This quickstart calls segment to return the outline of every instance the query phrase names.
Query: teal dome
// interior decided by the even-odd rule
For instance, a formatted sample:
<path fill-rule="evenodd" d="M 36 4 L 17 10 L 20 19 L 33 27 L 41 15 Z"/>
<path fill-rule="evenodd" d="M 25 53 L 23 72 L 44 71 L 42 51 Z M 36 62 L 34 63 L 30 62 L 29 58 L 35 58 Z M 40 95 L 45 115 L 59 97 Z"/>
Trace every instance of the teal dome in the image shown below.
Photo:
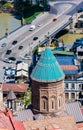
<path fill-rule="evenodd" d="M 31 76 L 32 79 L 39 82 L 53 82 L 58 81 L 64 78 L 64 74 L 59 65 L 55 57 L 52 52 L 49 48 L 46 48 L 45 51 L 43 51 L 39 60 L 37 64 L 33 70 Z"/>

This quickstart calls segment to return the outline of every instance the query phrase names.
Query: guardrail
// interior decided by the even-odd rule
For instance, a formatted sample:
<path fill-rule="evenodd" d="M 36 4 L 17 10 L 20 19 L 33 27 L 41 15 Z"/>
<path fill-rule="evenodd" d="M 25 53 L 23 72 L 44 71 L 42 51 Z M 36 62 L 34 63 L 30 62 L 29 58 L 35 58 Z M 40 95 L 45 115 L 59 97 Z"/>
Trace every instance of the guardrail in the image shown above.
<path fill-rule="evenodd" d="M 51 38 L 56 35 L 56 34 L 67 26 L 72 22 L 72 19 L 69 19 L 69 20 L 60 27 L 59 27 L 54 31 L 49 33 L 49 35 L 47 37 Z M 32 50 L 38 46 L 39 45 L 41 45 L 48 41 L 48 39 L 44 37 L 42 40 L 36 43 L 32 46 Z"/>

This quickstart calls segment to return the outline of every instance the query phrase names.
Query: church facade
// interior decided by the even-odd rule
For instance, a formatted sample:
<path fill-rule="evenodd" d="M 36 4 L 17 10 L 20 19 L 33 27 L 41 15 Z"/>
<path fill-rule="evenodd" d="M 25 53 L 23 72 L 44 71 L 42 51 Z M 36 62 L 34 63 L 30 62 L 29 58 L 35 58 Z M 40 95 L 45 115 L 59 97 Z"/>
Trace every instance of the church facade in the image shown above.
<path fill-rule="evenodd" d="M 64 74 L 59 65 L 55 57 L 52 52 L 49 48 L 46 48 L 42 55 L 41 56 L 40 60 L 38 62 L 31 75 L 32 81 L 32 100 L 33 112 L 37 114 L 38 113 L 40 113 L 46 115 L 56 114 L 57 115 L 61 113 L 63 110 L 64 112 L 65 104 L 65 100 L 64 83 Z"/>

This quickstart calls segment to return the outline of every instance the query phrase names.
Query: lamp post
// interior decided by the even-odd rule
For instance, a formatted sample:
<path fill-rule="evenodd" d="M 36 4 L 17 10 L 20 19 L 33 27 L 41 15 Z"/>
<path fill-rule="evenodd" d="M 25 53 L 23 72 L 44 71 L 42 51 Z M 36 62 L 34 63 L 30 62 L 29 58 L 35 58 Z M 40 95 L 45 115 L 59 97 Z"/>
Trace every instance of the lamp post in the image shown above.
<path fill-rule="evenodd" d="M 47 39 L 46 44 L 46 46 L 50 46 L 51 42 L 51 37 L 49 32 L 48 31 L 48 35 L 45 35 L 46 39 Z"/>
<path fill-rule="evenodd" d="M 6 28 L 5 36 L 7 37 L 8 35 L 8 28 Z"/>

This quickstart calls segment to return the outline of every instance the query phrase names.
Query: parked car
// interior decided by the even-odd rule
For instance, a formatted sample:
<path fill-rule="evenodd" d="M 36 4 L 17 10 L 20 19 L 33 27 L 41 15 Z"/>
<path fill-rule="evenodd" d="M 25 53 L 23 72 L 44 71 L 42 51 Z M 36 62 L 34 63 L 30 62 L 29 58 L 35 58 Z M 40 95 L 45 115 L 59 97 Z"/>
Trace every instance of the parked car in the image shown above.
<path fill-rule="evenodd" d="M 1 46 L 2 47 L 6 47 L 6 43 L 2 43 Z"/>
<path fill-rule="evenodd" d="M 78 13 L 83 12 L 83 8 L 80 8 L 78 11 Z"/>
<path fill-rule="evenodd" d="M 14 57 L 9 57 L 9 60 L 14 61 L 17 59 Z"/>
<path fill-rule="evenodd" d="M 7 63 L 12 63 L 12 62 L 9 58 L 5 58 L 3 61 Z"/>
<path fill-rule="evenodd" d="M 17 44 L 17 40 L 15 40 L 12 42 L 12 46 L 13 45 Z"/>
<path fill-rule="evenodd" d="M 32 57 L 27 54 L 26 54 L 22 56 L 22 59 L 27 60 L 32 60 Z"/>
<path fill-rule="evenodd" d="M 23 61 L 18 60 L 16 63 L 16 65 L 23 62 Z"/>
<path fill-rule="evenodd" d="M 43 25 L 40 23 L 36 26 L 41 27 Z"/>
<path fill-rule="evenodd" d="M 11 50 L 7 50 L 6 53 L 6 55 L 8 55 L 13 51 Z"/>
<path fill-rule="evenodd" d="M 57 19 L 58 18 L 53 18 L 53 22 L 55 22 Z"/>
<path fill-rule="evenodd" d="M 24 46 L 19 46 L 18 49 L 22 49 L 23 47 Z"/>
<path fill-rule="evenodd" d="M 38 38 L 39 37 L 34 37 L 33 40 L 37 40 Z"/>

